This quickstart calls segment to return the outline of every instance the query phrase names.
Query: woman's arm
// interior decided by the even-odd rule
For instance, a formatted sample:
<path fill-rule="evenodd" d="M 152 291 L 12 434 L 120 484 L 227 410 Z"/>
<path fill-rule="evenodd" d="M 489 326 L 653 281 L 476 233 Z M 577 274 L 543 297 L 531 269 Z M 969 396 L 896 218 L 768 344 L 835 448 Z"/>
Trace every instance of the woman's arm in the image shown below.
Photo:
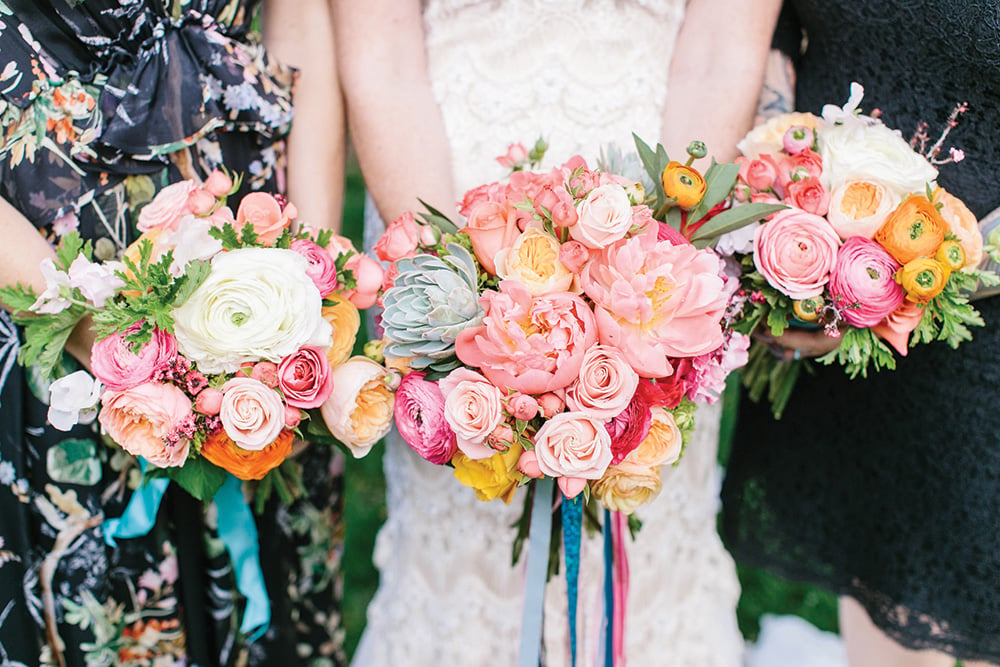
<path fill-rule="evenodd" d="M 346 135 L 343 105 L 335 62 L 334 32 L 329 0 L 266 0 L 263 16 L 264 43 L 275 58 L 300 70 L 294 93 L 294 119 L 288 139 L 288 168 L 287 195 L 299 210 L 299 218 L 312 226 L 340 230 L 343 200 Z"/>
<path fill-rule="evenodd" d="M 389 222 L 405 212 L 419 208 L 418 197 L 447 213 L 455 209 L 455 198 L 450 154 L 441 113 L 432 92 L 427 68 L 420 0 L 333 0 L 337 59 L 345 97 L 350 134 L 369 190 L 383 219 Z"/>
<path fill-rule="evenodd" d="M 682 162 L 686 145 L 696 139 L 704 141 L 717 160 L 730 160 L 737 155 L 736 145 L 752 125 L 761 88 L 773 32 L 781 5 L 781 0 L 689 0 L 670 67 L 668 95 L 661 132 L 662 142 L 672 157 Z"/>

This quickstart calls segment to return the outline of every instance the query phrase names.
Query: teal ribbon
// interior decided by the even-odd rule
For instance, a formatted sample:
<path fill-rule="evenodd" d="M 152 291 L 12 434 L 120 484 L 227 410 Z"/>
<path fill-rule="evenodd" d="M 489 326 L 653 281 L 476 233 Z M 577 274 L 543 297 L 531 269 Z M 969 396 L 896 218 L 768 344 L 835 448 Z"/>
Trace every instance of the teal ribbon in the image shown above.
<path fill-rule="evenodd" d="M 547 576 L 551 536 L 553 482 L 552 477 L 542 477 L 534 482 L 533 497 L 532 501 L 528 558 L 526 568 L 525 599 L 522 616 L 521 640 L 518 667 L 536 667 L 540 665 L 545 588 Z"/>
<path fill-rule="evenodd" d="M 148 534 L 154 525 L 162 499 L 171 480 L 164 478 L 144 479 L 143 483 L 134 491 L 121 517 L 108 518 L 102 523 L 104 542 L 111 547 L 116 547 L 116 539 L 125 539 L 139 537 Z M 145 473 L 148 463 L 144 458 L 139 456 L 138 460 L 141 472 Z"/>
<path fill-rule="evenodd" d="M 605 598 L 604 613 L 604 622 L 605 640 L 604 644 L 605 658 L 605 667 L 614 667 L 614 594 L 613 571 L 614 556 L 613 543 L 613 531 L 610 511 L 605 508 L 603 525 L 604 553 L 604 594 Z"/>
<path fill-rule="evenodd" d="M 571 665 L 575 667 L 577 652 L 577 610 L 583 507 L 582 493 L 572 499 L 564 498 L 562 505 L 562 523 L 564 550 L 564 556 L 566 568 L 568 613 L 569 630 L 571 654 Z"/>
<path fill-rule="evenodd" d="M 240 628 L 241 632 L 249 637 L 250 642 L 256 641 L 267 631 L 270 621 L 270 605 L 264 582 L 260 563 L 258 535 L 252 513 L 243 495 L 241 481 L 229 473 L 226 480 L 215 496 L 215 501 L 218 511 L 218 533 L 228 552 L 234 568 L 238 590 L 247 600 Z"/>

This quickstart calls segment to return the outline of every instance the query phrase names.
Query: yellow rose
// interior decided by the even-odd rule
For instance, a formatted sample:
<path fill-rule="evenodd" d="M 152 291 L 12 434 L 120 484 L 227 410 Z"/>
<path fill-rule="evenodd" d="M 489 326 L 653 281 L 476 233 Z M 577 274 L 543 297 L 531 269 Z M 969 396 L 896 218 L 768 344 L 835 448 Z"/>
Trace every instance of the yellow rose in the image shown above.
<path fill-rule="evenodd" d="M 815 131 L 817 124 L 817 117 L 810 113 L 786 113 L 774 117 L 751 130 L 738 145 L 738 148 L 743 155 L 753 159 L 757 158 L 762 154 L 777 154 L 783 150 L 783 138 L 788 129 L 794 126 L 804 126 Z"/>
<path fill-rule="evenodd" d="M 332 293 L 325 298 L 335 303 L 322 307 L 322 317 L 333 327 L 333 342 L 326 355 L 331 368 L 335 368 L 348 359 L 353 350 L 360 324 L 360 318 L 358 309 L 346 299 L 336 293 Z"/>
<path fill-rule="evenodd" d="M 355 458 L 362 458 L 390 430 L 393 420 L 394 395 L 387 384 L 391 376 L 384 367 L 365 357 L 353 357 L 332 370 L 334 390 L 320 409 L 324 421 L 333 436 L 346 445 Z"/>
<path fill-rule="evenodd" d="M 459 482 L 475 490 L 478 499 L 485 501 L 489 501 L 499 498 L 509 505 L 523 476 L 517 469 L 517 463 L 524 448 L 516 441 L 506 452 L 499 452 L 488 458 L 479 460 L 472 460 L 461 452 L 456 452 L 451 461 L 454 467 L 454 475 Z"/>
<path fill-rule="evenodd" d="M 630 514 L 642 505 L 654 499 L 661 491 L 661 479 L 659 467 L 649 467 L 638 465 L 631 465 L 623 462 L 623 464 L 608 467 L 601 479 L 591 483 L 591 490 L 601 503 L 610 510 Z"/>
<path fill-rule="evenodd" d="M 574 274 L 559 261 L 560 244 L 557 239 L 537 227 L 529 226 L 515 241 L 512 247 L 500 250 L 495 257 L 497 275 L 504 279 L 513 279 L 523 284 L 533 296 L 537 296 L 557 292 L 566 292 L 571 290 Z"/>
<path fill-rule="evenodd" d="M 661 176 L 662 186 L 667 197 L 676 200 L 677 205 L 683 208 L 692 208 L 698 204 L 705 195 L 706 183 L 702 175 L 696 169 L 671 160 L 663 171 Z"/>
<path fill-rule="evenodd" d="M 942 188 L 938 187 L 933 193 L 933 203 L 941 205 L 939 212 L 949 226 L 949 231 L 957 237 L 965 254 L 965 267 L 975 267 L 981 262 L 983 254 L 983 240 L 976 217 L 961 200 L 950 194 Z"/>
<path fill-rule="evenodd" d="M 937 260 L 925 257 L 919 257 L 907 263 L 897 272 L 896 279 L 906 291 L 908 300 L 920 303 L 928 302 L 938 295 L 943 289 L 950 275 L 948 267 Z"/>

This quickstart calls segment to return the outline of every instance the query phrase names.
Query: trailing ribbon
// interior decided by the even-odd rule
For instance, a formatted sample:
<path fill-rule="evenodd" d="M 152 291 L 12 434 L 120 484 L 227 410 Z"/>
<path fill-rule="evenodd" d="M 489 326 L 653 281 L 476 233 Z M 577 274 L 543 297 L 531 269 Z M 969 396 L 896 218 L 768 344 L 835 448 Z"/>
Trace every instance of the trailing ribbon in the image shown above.
<path fill-rule="evenodd" d="M 613 512 L 612 517 L 614 536 L 614 613 L 613 617 L 614 657 L 613 664 L 617 667 L 625 667 L 625 650 L 624 646 L 626 606 L 629 587 L 629 568 L 626 547 L 627 516 L 620 512 Z"/>
<path fill-rule="evenodd" d="M 604 659 L 605 667 L 614 667 L 614 642 L 615 636 L 613 620 L 615 613 L 615 601 L 613 580 L 614 574 L 614 557 L 612 520 L 610 511 L 605 509 L 604 513 L 603 530 L 604 562 L 604 616 L 603 629 L 605 634 L 604 639 Z"/>
<path fill-rule="evenodd" d="M 116 539 L 124 539 L 138 537 L 148 534 L 154 525 L 160 504 L 169 484 L 170 480 L 165 478 L 145 479 L 133 493 L 122 515 L 118 517 L 105 519 L 103 523 L 103 534 L 105 543 L 111 547 L 116 547 Z M 144 458 L 139 456 L 138 460 L 141 472 L 145 473 L 148 463 Z"/>
<path fill-rule="evenodd" d="M 529 548 L 526 569 L 526 584 L 525 601 L 522 614 L 521 642 L 519 653 L 519 667 L 538 667 L 540 663 L 545 588 L 547 576 L 551 535 L 553 481 L 552 477 L 543 477 L 534 482 L 530 527 Z"/>
<path fill-rule="evenodd" d="M 577 630 L 576 625 L 581 542 L 583 507 L 582 494 L 572 498 L 564 498 L 562 505 L 562 524 L 567 585 L 568 618 L 571 654 L 571 665 L 575 667 L 577 651 Z"/>

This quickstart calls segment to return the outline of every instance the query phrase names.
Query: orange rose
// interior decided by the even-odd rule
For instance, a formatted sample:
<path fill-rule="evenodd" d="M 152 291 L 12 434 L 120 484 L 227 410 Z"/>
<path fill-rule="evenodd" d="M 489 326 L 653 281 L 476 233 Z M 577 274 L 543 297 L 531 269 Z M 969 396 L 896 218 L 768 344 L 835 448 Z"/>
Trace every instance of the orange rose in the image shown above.
<path fill-rule="evenodd" d="M 489 274 L 496 275 L 495 256 L 502 249 L 510 247 L 519 234 L 516 222 L 517 218 L 517 210 L 511 205 L 487 201 L 476 206 L 469 214 L 466 225 L 461 231 L 467 234 L 470 238 L 476 259 Z"/>
<path fill-rule="evenodd" d="M 212 463 L 226 470 L 238 478 L 245 480 L 260 480 L 269 472 L 282 463 L 291 452 L 294 435 L 292 431 L 287 429 L 282 430 L 274 441 L 259 451 L 246 450 L 239 447 L 227 436 L 224 430 L 220 430 L 206 440 L 199 453 Z"/>
<path fill-rule="evenodd" d="M 692 208 L 698 204 L 704 196 L 706 188 L 705 180 L 699 172 L 693 168 L 671 160 L 663 171 L 661 177 L 663 188 L 667 197 L 675 199 L 679 207 L 686 208 Z"/>
<path fill-rule="evenodd" d="M 940 206 L 940 214 L 948 224 L 951 232 L 957 237 L 965 254 L 964 266 L 976 266 L 981 262 L 983 253 L 983 240 L 976 217 L 961 200 L 950 194 L 942 188 L 938 187 L 933 194 L 934 203 Z"/>
<path fill-rule="evenodd" d="M 933 257 L 950 227 L 933 204 L 923 195 L 911 194 L 889 216 L 886 221 L 875 234 L 874 239 L 881 245 L 901 264 L 906 264 L 918 257 Z"/>

